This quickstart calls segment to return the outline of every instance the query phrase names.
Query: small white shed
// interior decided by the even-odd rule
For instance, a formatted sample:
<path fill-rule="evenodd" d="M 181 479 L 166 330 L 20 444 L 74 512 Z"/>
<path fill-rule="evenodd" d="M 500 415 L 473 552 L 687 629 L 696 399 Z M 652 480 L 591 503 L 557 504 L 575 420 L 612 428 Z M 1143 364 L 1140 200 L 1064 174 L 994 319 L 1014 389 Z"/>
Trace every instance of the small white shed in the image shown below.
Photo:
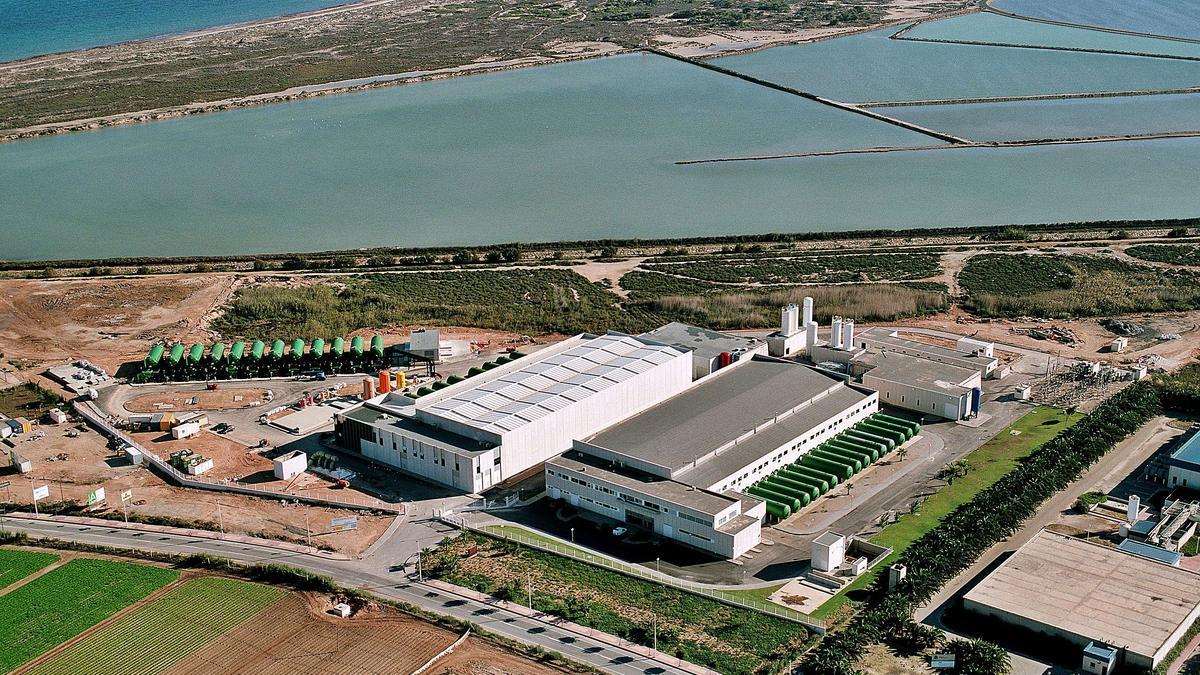
<path fill-rule="evenodd" d="M 827 531 L 815 539 L 812 546 L 812 565 L 814 569 L 824 572 L 831 572 L 844 564 L 846 545 L 845 537 L 832 531 Z"/>
<path fill-rule="evenodd" d="M 201 429 L 201 425 L 197 422 L 191 422 L 183 424 L 179 424 L 171 428 L 171 437 L 177 440 L 183 439 L 198 435 Z"/>
<path fill-rule="evenodd" d="M 301 451 L 294 451 L 277 457 L 273 461 L 274 476 L 278 479 L 283 480 L 289 480 L 299 474 L 307 470 L 307 454 Z"/>

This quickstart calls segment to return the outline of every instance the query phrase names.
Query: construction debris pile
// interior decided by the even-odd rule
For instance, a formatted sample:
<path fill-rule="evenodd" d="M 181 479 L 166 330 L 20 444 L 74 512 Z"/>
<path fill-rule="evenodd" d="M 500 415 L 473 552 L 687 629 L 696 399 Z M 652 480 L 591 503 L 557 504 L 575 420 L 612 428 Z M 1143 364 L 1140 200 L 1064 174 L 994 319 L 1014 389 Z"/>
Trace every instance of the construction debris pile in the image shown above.
<path fill-rule="evenodd" d="M 1117 335 L 1127 337 L 1134 337 L 1139 336 L 1145 333 L 1145 328 L 1134 323 L 1118 319 L 1104 318 L 1098 320 L 1099 325 Z"/>
<path fill-rule="evenodd" d="M 1026 335 L 1039 340 L 1048 340 L 1057 342 L 1070 347 L 1075 347 L 1079 345 L 1081 341 L 1072 329 L 1052 325 L 1047 327 L 1042 326 L 1032 327 L 1010 327 L 1009 334 Z"/>

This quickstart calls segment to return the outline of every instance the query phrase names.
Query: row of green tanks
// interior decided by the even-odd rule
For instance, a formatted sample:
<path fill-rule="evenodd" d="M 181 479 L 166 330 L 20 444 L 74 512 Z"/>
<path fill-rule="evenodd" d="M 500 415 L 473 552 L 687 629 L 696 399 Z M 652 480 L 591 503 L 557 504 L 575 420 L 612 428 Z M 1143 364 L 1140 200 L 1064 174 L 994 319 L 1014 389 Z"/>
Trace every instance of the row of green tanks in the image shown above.
<path fill-rule="evenodd" d="M 323 374 L 376 372 L 387 365 L 383 338 L 377 334 L 368 340 L 360 335 L 349 338 L 337 337 L 327 342 L 324 338 L 316 338 L 307 343 L 301 339 L 293 339 L 290 344 L 279 338 L 268 343 L 262 340 L 225 342 L 215 342 L 208 348 L 198 343 L 186 347 L 182 342 L 169 346 L 160 343 L 151 347 L 143 361 L 134 382 L 207 380 L 291 376 L 306 373 Z"/>
<path fill-rule="evenodd" d="M 784 520 L 899 447 L 919 433 L 921 428 L 920 423 L 881 412 L 877 412 L 808 452 L 797 461 L 779 469 L 747 489 L 746 493 L 764 500 L 768 515 L 775 520 Z"/>

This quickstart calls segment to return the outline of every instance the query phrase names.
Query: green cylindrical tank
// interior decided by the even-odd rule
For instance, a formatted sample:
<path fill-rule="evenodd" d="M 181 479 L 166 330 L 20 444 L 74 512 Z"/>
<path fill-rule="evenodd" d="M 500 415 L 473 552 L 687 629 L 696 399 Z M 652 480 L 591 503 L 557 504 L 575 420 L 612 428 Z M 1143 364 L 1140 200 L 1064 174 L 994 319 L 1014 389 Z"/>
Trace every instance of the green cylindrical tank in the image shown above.
<path fill-rule="evenodd" d="M 449 383 L 443 380 L 439 380 L 434 382 L 433 382 L 431 386 L 433 390 L 437 391 L 445 388 L 449 386 Z"/>
<path fill-rule="evenodd" d="M 290 353 L 291 358 L 297 360 L 303 358 L 305 344 L 304 340 L 297 338 L 292 341 Z"/>
<path fill-rule="evenodd" d="M 211 348 L 210 357 L 213 363 L 220 363 L 225 356 L 226 346 L 224 342 L 215 342 Z"/>
<path fill-rule="evenodd" d="M 857 447 L 861 447 L 870 452 L 874 461 L 876 461 L 888 453 L 889 449 L 885 443 L 877 441 L 863 439 L 858 437 L 847 434 L 843 434 L 841 438 Z"/>
<path fill-rule="evenodd" d="M 512 360 L 510 357 L 503 355 L 499 355 L 494 361 L 499 364 L 504 364 L 509 362 Z"/>
<path fill-rule="evenodd" d="M 860 461 L 834 453 L 822 448 L 811 451 L 811 456 L 817 457 L 831 462 L 840 463 L 850 470 L 852 474 L 857 474 L 862 468 Z"/>
<path fill-rule="evenodd" d="M 196 343 L 192 345 L 189 351 L 188 358 L 189 362 L 196 364 L 202 360 L 204 353 L 204 345 Z"/>
<path fill-rule="evenodd" d="M 832 488 L 828 480 L 813 477 L 795 470 L 790 467 L 785 467 L 777 471 L 775 475 L 815 487 L 818 491 L 818 496 L 827 492 Z"/>
<path fill-rule="evenodd" d="M 877 435 L 884 436 L 892 439 L 897 444 L 902 444 L 906 439 L 905 434 L 901 431 L 876 424 L 868 420 L 861 423 L 856 427 Z"/>
<path fill-rule="evenodd" d="M 831 473 L 803 465 L 797 462 L 787 466 L 786 470 L 797 472 L 801 474 L 806 475 L 818 480 L 827 481 L 830 490 L 840 482 L 839 477 Z"/>
<path fill-rule="evenodd" d="M 911 439 L 914 434 L 910 428 L 884 420 L 875 418 L 871 418 L 869 422 L 874 425 L 887 429 L 891 429 L 904 435 L 905 440 Z"/>
<path fill-rule="evenodd" d="M 791 508 L 793 512 L 797 511 L 801 508 L 800 501 L 795 498 L 758 485 L 756 485 L 747 490 L 749 494 L 766 499 L 772 499 Z"/>
<path fill-rule="evenodd" d="M 773 499 L 764 498 L 767 513 L 778 520 L 783 520 L 789 517 L 792 512 L 790 507 Z"/>
<path fill-rule="evenodd" d="M 173 346 L 170 352 L 168 359 L 171 364 L 177 364 L 182 360 L 185 349 L 181 343 Z"/>
<path fill-rule="evenodd" d="M 325 339 L 317 337 L 311 342 L 309 354 L 310 358 L 319 359 L 323 357 L 325 353 Z"/>
<path fill-rule="evenodd" d="M 779 471 L 767 478 L 771 482 L 799 490 L 807 494 L 810 500 L 814 500 L 820 496 L 821 490 L 819 486 L 781 475 Z"/>
<path fill-rule="evenodd" d="M 265 343 L 261 340 L 257 340 L 252 344 L 251 351 L 251 355 L 254 360 L 259 360 L 265 355 Z"/>
<path fill-rule="evenodd" d="M 847 435 L 878 443 L 883 443 L 889 451 L 895 448 L 895 441 L 891 439 L 857 428 L 853 428 L 845 432 Z"/>
<path fill-rule="evenodd" d="M 279 359 L 283 357 L 285 352 L 285 342 L 281 339 L 277 339 L 273 341 L 271 349 L 271 356 L 276 359 Z"/>
<path fill-rule="evenodd" d="M 378 357 L 382 357 L 384 352 L 384 344 L 382 336 L 376 335 L 371 338 L 371 351 Z"/>
<path fill-rule="evenodd" d="M 874 462 L 879 458 L 880 453 L 877 447 L 870 447 L 840 436 L 829 441 L 832 446 L 842 449 L 860 454 L 864 457 L 864 465 Z"/>
<path fill-rule="evenodd" d="M 232 344 L 229 357 L 232 362 L 240 361 L 243 357 L 245 352 L 245 341 L 237 341 Z"/>
<path fill-rule="evenodd" d="M 847 480 L 852 477 L 853 472 L 849 466 L 841 462 L 837 462 L 820 457 L 814 456 L 811 452 L 802 457 L 799 461 L 802 466 L 809 467 L 830 473 L 838 477 L 842 481 Z"/>
<path fill-rule="evenodd" d="M 351 352 L 357 356 L 361 356 L 364 350 L 364 339 L 360 336 L 354 336 L 351 341 Z"/>
<path fill-rule="evenodd" d="M 144 361 L 144 366 L 149 367 L 153 367 L 158 365 L 165 351 L 164 345 L 160 344 L 156 344 L 150 349 L 148 354 Z"/>
<path fill-rule="evenodd" d="M 467 377 L 472 377 L 483 373 L 485 371 L 481 368 L 477 367 L 472 367 L 468 370 Z"/>
<path fill-rule="evenodd" d="M 509 352 L 509 356 L 514 359 L 520 358 L 525 356 L 525 353 L 518 351 Z"/>
<path fill-rule="evenodd" d="M 497 363 L 489 361 L 482 364 L 482 369 L 486 371 L 499 367 Z"/>
<path fill-rule="evenodd" d="M 870 461 L 864 461 L 868 456 L 844 450 L 836 447 L 823 446 L 817 452 L 823 453 L 831 459 L 839 457 L 850 463 L 856 473 L 862 470 L 865 466 L 869 465 Z"/>
<path fill-rule="evenodd" d="M 799 506 L 793 509 L 798 510 L 811 502 L 811 497 L 807 489 L 799 489 L 788 486 L 768 478 L 763 480 L 758 483 L 759 486 L 777 493 L 791 497 L 799 502 Z"/>
<path fill-rule="evenodd" d="M 409 398 L 416 399 L 420 397 L 416 394 L 412 392 L 407 392 L 404 395 Z"/>
<path fill-rule="evenodd" d="M 433 393 L 434 390 L 430 387 L 426 386 L 421 386 L 417 391 L 418 396 L 424 396 Z"/>
<path fill-rule="evenodd" d="M 450 375 L 447 379 L 448 384 L 455 384 L 463 381 L 467 379 L 462 376 L 456 375 Z"/>
<path fill-rule="evenodd" d="M 340 357 L 344 350 L 345 346 L 345 342 L 344 338 L 339 336 L 333 339 L 331 349 L 331 354 L 336 357 Z"/>
<path fill-rule="evenodd" d="M 899 425 L 906 427 L 912 431 L 914 435 L 920 432 L 921 426 L 918 422 L 897 417 L 883 413 L 877 413 L 875 416 L 884 421 L 892 422 Z"/>

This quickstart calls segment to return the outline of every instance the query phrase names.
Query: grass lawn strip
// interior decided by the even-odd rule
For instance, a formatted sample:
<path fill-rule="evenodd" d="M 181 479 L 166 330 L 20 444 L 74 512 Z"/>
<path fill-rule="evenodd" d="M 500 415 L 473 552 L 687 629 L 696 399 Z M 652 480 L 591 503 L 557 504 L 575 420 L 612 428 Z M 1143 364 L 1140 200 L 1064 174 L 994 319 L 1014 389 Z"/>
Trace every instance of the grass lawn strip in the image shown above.
<path fill-rule="evenodd" d="M 816 618 L 831 618 L 848 602 L 848 594 L 869 587 L 877 573 L 898 559 L 906 548 L 939 523 L 942 518 L 996 482 L 1015 467 L 1020 459 L 1029 455 L 1033 450 L 1082 418 L 1083 414 L 1076 414 L 1068 418 L 1065 412 L 1055 408 L 1040 406 L 1020 418 L 966 457 L 970 467 L 967 473 L 925 500 L 916 514 L 905 514 L 871 538 L 871 542 L 894 549 L 893 553 L 872 571 L 859 577 L 813 613 Z"/>
<path fill-rule="evenodd" d="M 127 563 L 93 559 L 75 559 L 0 597 L 0 635 L 5 636 L 5 647 L 0 652 L 0 671 L 8 671 L 46 652 L 178 578 L 178 573 L 172 570 Z"/>
<path fill-rule="evenodd" d="M 161 672 L 276 602 L 287 593 L 283 590 L 259 584 L 218 577 L 203 577 L 189 580 L 149 603 L 139 607 L 33 668 L 28 673 L 52 675 L 63 673 L 109 675 Z"/>
<path fill-rule="evenodd" d="M 60 559 L 57 555 L 39 552 L 8 549 L 0 549 L 0 590 L 56 562 Z"/>

